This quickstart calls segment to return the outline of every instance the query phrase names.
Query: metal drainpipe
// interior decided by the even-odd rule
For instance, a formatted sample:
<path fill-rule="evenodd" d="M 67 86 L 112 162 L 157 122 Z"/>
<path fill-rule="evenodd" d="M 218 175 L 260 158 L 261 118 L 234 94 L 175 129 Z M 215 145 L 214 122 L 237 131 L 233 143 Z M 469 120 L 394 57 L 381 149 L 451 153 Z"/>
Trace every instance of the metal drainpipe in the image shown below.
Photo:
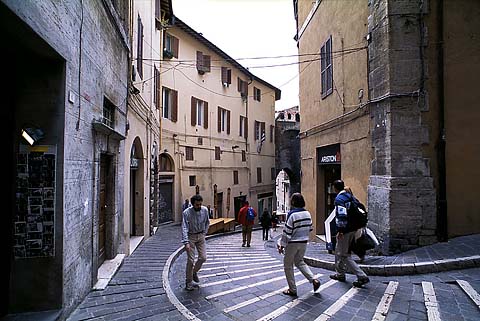
<path fill-rule="evenodd" d="M 438 0 L 437 5 L 438 14 L 437 25 L 437 31 L 439 36 L 438 49 L 438 71 L 437 75 L 439 102 L 439 128 L 437 148 L 438 174 L 438 185 L 439 190 L 438 194 L 437 217 L 437 236 L 439 241 L 448 241 L 448 225 L 447 206 L 446 183 L 446 137 L 445 120 L 444 73 L 444 49 L 443 45 L 444 39 L 443 35 L 444 29 L 443 30 L 444 16 L 443 7 L 444 3 L 443 0 Z"/>

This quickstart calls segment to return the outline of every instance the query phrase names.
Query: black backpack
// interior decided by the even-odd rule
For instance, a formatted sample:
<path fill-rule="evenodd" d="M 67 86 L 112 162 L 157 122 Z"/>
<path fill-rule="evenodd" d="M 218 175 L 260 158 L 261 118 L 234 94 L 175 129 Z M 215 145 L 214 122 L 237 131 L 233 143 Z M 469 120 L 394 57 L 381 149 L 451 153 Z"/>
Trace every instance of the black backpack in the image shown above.
<path fill-rule="evenodd" d="M 356 230 L 360 228 L 366 227 L 368 222 L 368 214 L 364 205 L 359 201 L 355 197 L 351 196 L 351 200 L 347 208 L 348 224 L 351 230 Z"/>

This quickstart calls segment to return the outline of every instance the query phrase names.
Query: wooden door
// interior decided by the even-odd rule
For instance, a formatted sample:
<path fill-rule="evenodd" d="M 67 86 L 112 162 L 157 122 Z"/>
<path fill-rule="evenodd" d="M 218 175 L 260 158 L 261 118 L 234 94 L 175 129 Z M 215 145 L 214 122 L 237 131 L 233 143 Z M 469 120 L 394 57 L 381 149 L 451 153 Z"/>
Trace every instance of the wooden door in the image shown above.
<path fill-rule="evenodd" d="M 99 208 L 98 239 L 98 264 L 99 266 L 104 262 L 105 258 L 106 234 L 106 214 L 107 204 L 106 200 L 107 178 L 107 172 L 108 162 L 106 157 L 102 155 L 101 159 L 100 170 L 100 189 L 99 202 L 100 210 Z"/>

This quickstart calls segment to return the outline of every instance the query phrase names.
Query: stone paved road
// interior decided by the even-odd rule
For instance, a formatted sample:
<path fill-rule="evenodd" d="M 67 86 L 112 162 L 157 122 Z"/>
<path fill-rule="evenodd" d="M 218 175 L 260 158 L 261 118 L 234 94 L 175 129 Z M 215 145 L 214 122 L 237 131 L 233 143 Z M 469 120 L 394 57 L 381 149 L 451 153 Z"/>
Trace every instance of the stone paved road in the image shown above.
<path fill-rule="evenodd" d="M 352 288 L 351 283 L 355 278 L 349 274 L 346 283 L 330 281 L 329 276 L 332 272 L 327 270 L 312 268 L 312 272 L 319 275 L 322 285 L 318 293 L 313 293 L 311 285 L 298 272 L 297 281 L 299 297 L 293 298 L 280 294 L 286 285 L 282 264 L 282 258 L 275 250 L 275 241 L 261 242 L 261 231 L 254 231 L 253 236 L 254 241 L 251 248 L 241 248 L 241 234 L 235 234 L 208 240 L 207 244 L 208 260 L 204 265 L 200 273 L 201 287 L 193 292 L 184 291 L 185 266 L 186 254 L 180 255 L 173 265 L 169 280 L 173 292 L 182 304 L 198 319 L 207 320 L 369 320 L 480 320 L 480 302 L 472 300 L 466 292 L 470 293 L 475 300 L 475 293 L 480 292 L 480 269 L 476 268 L 433 274 L 396 277 L 371 277 L 371 283 L 362 289 Z M 464 280 L 463 287 L 468 290 L 463 290 L 456 280 Z"/>

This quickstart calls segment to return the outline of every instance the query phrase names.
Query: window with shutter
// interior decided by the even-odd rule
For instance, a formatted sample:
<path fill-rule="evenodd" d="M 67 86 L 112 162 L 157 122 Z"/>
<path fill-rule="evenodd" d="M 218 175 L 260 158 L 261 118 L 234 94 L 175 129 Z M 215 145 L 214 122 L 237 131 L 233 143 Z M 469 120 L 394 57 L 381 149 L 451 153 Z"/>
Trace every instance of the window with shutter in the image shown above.
<path fill-rule="evenodd" d="M 216 146 L 215 149 L 215 160 L 220 160 L 221 158 L 220 159 L 221 152 L 220 147 Z"/>
<path fill-rule="evenodd" d="M 154 64 L 154 104 L 157 110 L 160 108 L 160 74 L 158 70 Z"/>
<path fill-rule="evenodd" d="M 235 185 L 239 184 L 238 171 L 234 170 L 236 171 L 233 171 L 233 184 Z"/>
<path fill-rule="evenodd" d="M 244 150 L 242 150 L 242 162 L 245 162 L 246 160 L 246 151 Z"/>
<path fill-rule="evenodd" d="M 254 88 L 254 100 L 255 100 L 260 102 L 261 100 L 261 90 L 259 88 L 255 87 Z"/>
<path fill-rule="evenodd" d="M 163 118 L 171 120 L 172 122 L 176 122 L 177 120 L 178 108 L 178 92 L 176 91 L 166 87 L 162 87 L 162 108 L 163 106 L 162 116 Z"/>
<path fill-rule="evenodd" d="M 138 15 L 137 26 L 137 71 L 139 76 L 143 79 L 143 30 L 143 26 L 142 21 L 140 15 Z"/>
<path fill-rule="evenodd" d="M 191 124 L 192 126 L 196 126 L 197 122 L 197 100 L 196 98 L 192 96 L 191 99 Z"/>
<path fill-rule="evenodd" d="M 325 98 L 333 92 L 333 75 L 332 52 L 332 36 L 330 36 L 321 48 L 320 52 L 321 54 L 321 95 L 322 99 Z"/>
<path fill-rule="evenodd" d="M 226 67 L 221 67 L 221 72 L 222 84 L 224 87 L 228 87 L 231 83 L 231 69 L 230 69 Z"/>
<path fill-rule="evenodd" d="M 257 167 L 257 183 L 262 183 L 262 169 L 261 167 Z"/>

